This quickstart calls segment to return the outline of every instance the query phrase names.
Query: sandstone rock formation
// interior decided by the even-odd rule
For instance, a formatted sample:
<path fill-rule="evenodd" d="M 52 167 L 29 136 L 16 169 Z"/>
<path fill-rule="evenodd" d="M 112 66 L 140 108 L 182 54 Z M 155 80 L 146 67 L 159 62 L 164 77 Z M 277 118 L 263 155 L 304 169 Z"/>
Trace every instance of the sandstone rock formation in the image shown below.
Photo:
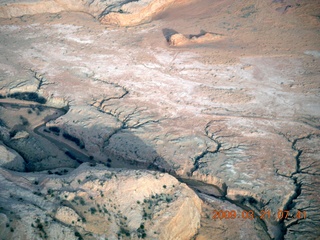
<path fill-rule="evenodd" d="M 63 7 L 58 5 L 55 1 L 27 1 L 23 2 L 15 1 L 3 1 L 1 2 L 0 11 L 0 17 L 3 18 L 19 17 L 19 16 L 35 14 L 44 13 L 48 12 L 49 13 L 57 13 L 63 11 L 64 9 Z"/>
<path fill-rule="evenodd" d="M 198 35 L 187 37 L 182 34 L 178 33 L 177 34 L 173 34 L 168 40 L 169 45 L 174 46 L 184 46 L 194 44 L 203 44 L 210 43 L 224 39 L 223 38 L 223 36 L 218 34 L 208 33 L 204 33 L 197 36 Z"/>
<path fill-rule="evenodd" d="M 13 150 L 8 148 L 5 146 L 1 144 L 0 147 L 0 166 L 4 168 L 11 169 L 9 170 L 21 171 L 21 172 L 25 171 L 25 163 L 23 159 L 18 153 Z"/>
<path fill-rule="evenodd" d="M 91 1 L 61 0 L 46 0 L 24 1 L 10 0 L 12 1 L 3 1 L 0 5 L 0 18 L 20 17 L 26 15 L 46 13 L 59 13 L 65 11 L 85 12 L 97 18 L 100 18 L 101 23 L 109 25 L 124 26 L 132 26 L 149 21 L 156 15 L 160 13 L 173 4 L 184 2 L 180 0 L 151 0 L 127 1 L 123 0 L 119 1 L 115 0 L 110 1 L 96 0 Z"/>
<path fill-rule="evenodd" d="M 178 0 L 153 0 L 151 1 L 145 0 L 142 1 L 134 2 L 129 2 L 128 4 L 124 4 L 119 10 L 119 12 L 112 12 L 104 16 L 100 20 L 102 24 L 120 26 L 134 26 L 142 23 L 149 22 L 156 15 L 162 12 L 166 9 L 171 5 L 175 3 L 180 3 L 184 1 Z"/>
<path fill-rule="evenodd" d="M 157 239 L 189 239 L 195 235 L 200 224 L 201 201 L 193 191 L 168 174 L 143 171 L 108 170 L 102 165 L 92 166 L 83 163 L 80 167 L 66 175 L 60 177 L 41 173 L 32 173 L 21 175 L 0 168 L 1 192 L 0 196 L 1 208 L 1 221 L 0 230 L 4 239 L 30 239 L 34 238 L 65 239 L 77 239 L 81 237 L 85 239 L 109 238 L 136 239 L 140 238 Z"/>

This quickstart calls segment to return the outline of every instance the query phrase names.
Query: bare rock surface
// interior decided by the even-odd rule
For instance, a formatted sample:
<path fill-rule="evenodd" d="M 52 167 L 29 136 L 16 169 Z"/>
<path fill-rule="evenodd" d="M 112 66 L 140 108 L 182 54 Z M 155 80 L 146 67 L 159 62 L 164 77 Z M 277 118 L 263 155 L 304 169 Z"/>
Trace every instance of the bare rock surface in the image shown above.
<path fill-rule="evenodd" d="M 183 46 L 195 44 L 203 44 L 210 43 L 224 39 L 223 38 L 223 36 L 218 34 L 208 33 L 201 33 L 201 34 L 187 37 L 180 33 L 176 33 L 176 34 L 171 35 L 168 40 L 169 45 L 174 46 Z"/>
<path fill-rule="evenodd" d="M 0 88 L 3 104 L 1 108 L 1 140 L 9 147 L 14 149 L 38 171 L 50 169 L 59 175 L 67 174 L 62 170 L 52 170 L 58 167 L 76 167 L 83 161 L 100 162 L 110 167 L 133 168 L 143 167 L 168 172 L 203 194 L 208 216 L 202 212 L 202 225 L 197 236 L 194 231 L 184 238 L 212 239 L 208 232 L 217 232 L 219 240 L 224 238 L 223 231 L 229 232 L 225 238 L 246 239 L 250 236 L 257 239 L 315 239 L 319 237 L 319 138 L 320 134 L 319 81 L 319 9 L 316 1 L 218 1 L 201 0 L 186 4 L 174 3 L 155 15 L 140 18 L 133 13 L 151 5 L 135 3 L 123 5 L 120 12 L 105 15 L 104 22 L 119 25 L 139 24 L 141 19 L 154 20 L 146 24 L 123 28 L 109 28 L 80 12 L 63 12 L 0 20 L 0 69 L 1 77 Z M 217 210 L 253 211 L 257 215 L 264 210 L 270 210 L 270 217 L 260 220 L 250 221 L 223 219 L 211 224 L 210 211 Z M 82 212 L 65 204 L 55 202 L 56 218 L 69 224 Z M 41 107 L 63 106 L 67 111 L 53 118 L 55 110 L 48 108 L 38 114 L 37 108 L 16 106 L 20 96 L 25 100 L 38 100 Z M 104 234 L 94 225 L 102 220 L 88 214 L 87 228 L 77 222 L 87 233 Z M 202 41 L 200 37 L 191 38 L 202 31 L 224 37 L 218 41 Z M 169 37 L 178 33 L 185 43 L 175 49 L 168 44 Z M 109 195 L 120 201 L 129 196 L 117 196 L 117 188 L 125 187 L 115 181 L 109 187 L 115 191 Z M 63 226 L 66 234 L 64 238 L 72 239 L 73 228 Z M 278 218 L 278 210 L 291 212 L 287 219 Z M 67 200 L 70 192 L 59 185 L 52 184 L 57 192 L 66 191 Z M 29 137 L 12 139 L 20 131 L 28 132 Z M 99 183 L 82 187 L 100 189 Z M 132 219 L 140 218 L 139 212 L 132 212 Z M 0 215 L 4 220 L 11 219 L 11 215 Z M 298 218 L 297 214 L 304 211 L 307 216 Z M 133 220 L 128 226 L 138 227 Z M 51 230 L 63 225 L 58 222 Z"/>
<path fill-rule="evenodd" d="M 172 5 L 179 3 L 187 2 L 187 3 L 192 1 L 174 0 L 165 0 L 167 1 L 159 0 L 144 0 L 142 1 L 132 2 L 122 5 L 118 12 L 112 12 L 106 15 L 101 18 L 101 23 L 103 24 L 117 26 L 135 26 L 139 24 L 151 21 L 153 17 L 161 13 L 165 10 Z"/>
<path fill-rule="evenodd" d="M 77 239 L 81 236 L 87 239 L 97 239 L 103 237 L 117 239 L 119 235 L 122 239 L 137 239 L 142 237 L 152 239 L 190 239 L 196 232 L 199 227 L 201 210 L 201 201 L 195 193 L 184 184 L 167 174 L 143 171 L 108 170 L 105 166 L 99 165 L 94 167 L 84 163 L 78 168 L 66 175 L 60 177 L 51 175 L 30 173 L 25 175 L 18 175 L 0 168 L 1 190 L 0 200 L 2 213 L 1 217 L 2 223 L 1 227 L 2 237 L 6 239 L 29 239 L 38 238 L 61 239 Z"/>
<path fill-rule="evenodd" d="M 101 23 L 109 25 L 120 26 L 132 26 L 151 21 L 154 16 L 162 12 L 170 6 L 178 2 L 185 2 L 180 0 L 142 0 L 136 1 L 114 0 L 94 0 L 90 1 L 64 0 L 13 0 L 6 1 L 0 1 L 0 18 L 20 17 L 25 15 L 29 15 L 45 13 L 59 13 L 64 11 L 83 12 L 87 13 L 95 17 L 100 19 Z"/>
<path fill-rule="evenodd" d="M 5 146 L 1 144 L 0 147 L 0 163 L 1 167 L 17 171 L 25 171 L 25 164 L 24 160 L 18 153 L 13 150 L 8 148 Z"/>

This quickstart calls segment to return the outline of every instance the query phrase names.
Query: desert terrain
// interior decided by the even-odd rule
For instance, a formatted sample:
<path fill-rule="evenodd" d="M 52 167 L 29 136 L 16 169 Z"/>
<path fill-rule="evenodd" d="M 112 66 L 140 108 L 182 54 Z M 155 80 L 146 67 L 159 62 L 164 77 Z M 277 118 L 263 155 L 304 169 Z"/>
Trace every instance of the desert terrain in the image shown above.
<path fill-rule="evenodd" d="M 320 0 L 270 0 L 266 1 L 196 0 L 140 0 L 136 1 L 106 0 L 0 0 L 0 239 L 161 239 L 165 240 L 244 239 L 320 239 Z"/>

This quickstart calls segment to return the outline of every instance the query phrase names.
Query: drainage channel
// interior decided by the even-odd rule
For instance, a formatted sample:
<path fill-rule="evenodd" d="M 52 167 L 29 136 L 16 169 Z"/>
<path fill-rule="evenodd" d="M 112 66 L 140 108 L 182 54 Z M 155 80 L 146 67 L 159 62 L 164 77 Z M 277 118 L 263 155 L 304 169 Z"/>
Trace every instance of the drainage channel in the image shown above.
<path fill-rule="evenodd" d="M 57 114 L 44 117 L 45 121 L 41 124 L 33 128 L 33 132 L 37 135 L 41 137 L 46 139 L 52 143 L 59 149 L 63 151 L 67 151 L 72 154 L 71 158 L 76 161 L 80 164 L 84 162 L 89 162 L 94 164 L 99 163 L 106 164 L 101 160 L 97 159 L 93 160 L 88 153 L 81 149 L 77 149 L 77 147 L 72 144 L 68 144 L 64 141 L 59 140 L 57 136 L 53 135 L 45 131 L 47 122 L 54 120 L 66 114 L 68 110 L 64 109 L 55 108 L 51 107 L 23 101 L 16 102 L 6 101 L 3 98 L 0 105 L 7 107 L 20 108 L 28 108 L 36 106 L 37 107 L 38 105 L 45 109 L 55 109 Z M 226 193 L 227 189 L 221 190 L 219 187 L 188 178 L 183 178 L 179 176 L 173 171 L 169 169 L 160 168 L 156 166 L 151 163 L 145 164 L 139 162 L 131 163 L 121 162 L 118 166 L 114 165 L 110 168 L 138 169 L 145 169 L 163 172 L 167 173 L 178 179 L 180 182 L 184 183 L 194 190 L 197 195 L 203 200 L 206 198 L 212 198 L 221 200 L 226 201 L 231 204 L 236 206 L 246 211 L 254 211 L 257 216 L 256 211 L 248 206 L 241 203 L 233 200 L 226 197 Z M 275 226 L 277 234 L 273 233 L 274 237 L 273 239 L 270 235 L 267 225 L 265 221 L 259 218 L 255 218 L 257 222 L 266 233 L 270 239 L 280 240 L 284 239 L 285 229 L 283 223 L 279 223 Z M 203 188 L 200 189 L 196 187 L 201 185 L 206 185 L 217 194 L 212 194 L 212 191 L 208 192 L 203 191 Z"/>

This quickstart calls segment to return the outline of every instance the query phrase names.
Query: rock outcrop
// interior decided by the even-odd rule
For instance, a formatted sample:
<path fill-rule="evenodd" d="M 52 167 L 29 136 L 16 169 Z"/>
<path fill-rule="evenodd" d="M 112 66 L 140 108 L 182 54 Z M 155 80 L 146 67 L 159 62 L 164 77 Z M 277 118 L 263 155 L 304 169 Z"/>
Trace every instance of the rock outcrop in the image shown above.
<path fill-rule="evenodd" d="M 21 171 L 21 172 L 25 171 L 25 164 L 24 160 L 17 152 L 13 150 L 8 148 L 0 142 L 0 166 L 4 168 L 16 171 Z"/>
<path fill-rule="evenodd" d="M 124 239 L 136 239 L 140 238 L 155 239 L 190 239 L 195 235 L 200 225 L 201 201 L 193 191 L 168 174 L 147 171 L 109 170 L 102 165 L 92 166 L 84 164 L 75 170 L 64 176 L 48 175 L 41 173 L 32 173 L 21 176 L 0 168 L 0 179 L 1 183 L 0 194 L 1 223 L 0 228 L 3 237 L 7 239 L 31 239 L 35 237 L 54 239 L 76 239 L 81 236 L 86 239 L 106 237 L 115 240 L 119 235 Z"/>
<path fill-rule="evenodd" d="M 19 17 L 25 15 L 29 15 L 45 13 L 58 13 L 64 11 L 68 11 L 85 12 L 90 14 L 95 17 L 100 19 L 101 23 L 108 25 L 123 26 L 134 26 L 151 20 L 155 16 L 174 4 L 184 2 L 180 0 L 151 0 L 127 1 L 123 0 L 119 1 L 115 0 L 110 1 L 96 0 L 91 1 L 61 0 L 47 0 L 25 1 L 16 1 L 11 1 L 0 3 L 0 18 L 6 18 Z"/>
<path fill-rule="evenodd" d="M 180 33 L 176 33 L 176 34 L 171 35 L 168 40 L 169 45 L 172 46 L 185 46 L 195 44 L 206 44 L 222 40 L 223 38 L 223 36 L 219 34 L 209 33 L 202 33 L 198 35 L 191 35 L 188 37 Z"/>
<path fill-rule="evenodd" d="M 100 19 L 102 24 L 118 26 L 134 26 L 143 23 L 151 21 L 153 17 L 167 9 L 170 6 L 176 3 L 184 2 L 180 0 L 154 0 L 150 1 L 146 0 L 136 2 L 129 2 L 128 4 L 124 4 L 119 10 L 119 12 L 111 12 Z"/>

